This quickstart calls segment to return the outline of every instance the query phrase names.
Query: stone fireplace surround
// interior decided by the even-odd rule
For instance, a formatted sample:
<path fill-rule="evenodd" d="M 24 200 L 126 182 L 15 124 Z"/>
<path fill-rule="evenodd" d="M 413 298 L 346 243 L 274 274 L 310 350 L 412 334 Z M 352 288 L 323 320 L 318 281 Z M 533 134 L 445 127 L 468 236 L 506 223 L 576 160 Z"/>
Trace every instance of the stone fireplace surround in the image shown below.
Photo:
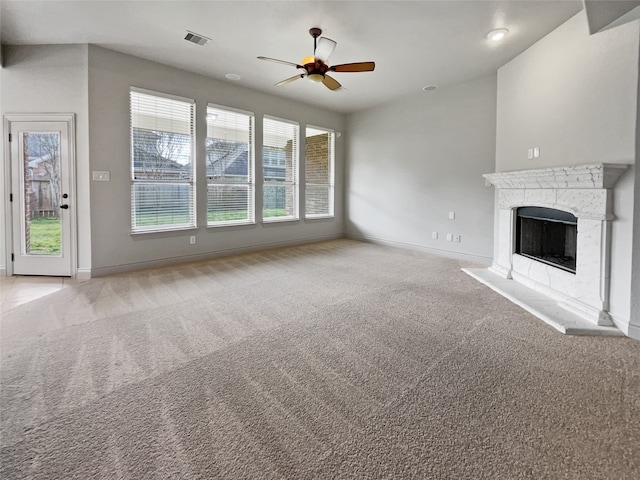
<path fill-rule="evenodd" d="M 614 325 L 608 312 L 610 242 L 612 214 L 612 187 L 629 166 L 623 164 L 595 164 L 588 165 L 495 173 L 483 175 L 496 189 L 496 222 L 493 265 L 487 269 L 465 269 L 463 270 L 564 333 L 581 334 L 622 334 Z M 575 274 L 514 253 L 516 209 L 523 206 L 539 206 L 570 212 L 578 218 L 577 261 Z"/>

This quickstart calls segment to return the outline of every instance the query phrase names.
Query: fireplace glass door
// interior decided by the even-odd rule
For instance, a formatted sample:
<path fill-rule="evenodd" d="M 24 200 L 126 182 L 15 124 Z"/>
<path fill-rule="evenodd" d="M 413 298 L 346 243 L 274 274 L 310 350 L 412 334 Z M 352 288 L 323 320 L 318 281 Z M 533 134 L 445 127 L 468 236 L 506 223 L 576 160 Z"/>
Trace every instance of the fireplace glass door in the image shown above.
<path fill-rule="evenodd" d="M 521 207 L 517 209 L 516 234 L 516 253 L 542 262 L 575 274 L 576 270 L 577 236 L 577 218 L 570 213 L 558 210 L 540 207 Z"/>

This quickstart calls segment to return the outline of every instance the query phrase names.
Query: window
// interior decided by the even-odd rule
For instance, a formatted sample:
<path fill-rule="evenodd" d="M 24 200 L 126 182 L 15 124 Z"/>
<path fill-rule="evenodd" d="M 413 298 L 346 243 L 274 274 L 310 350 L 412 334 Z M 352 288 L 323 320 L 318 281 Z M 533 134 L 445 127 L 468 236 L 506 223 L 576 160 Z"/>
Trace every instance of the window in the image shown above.
<path fill-rule="evenodd" d="M 306 131 L 306 146 L 305 169 L 306 174 L 305 203 L 305 218 L 314 218 L 334 216 L 334 135 L 333 131 L 307 126 Z"/>
<path fill-rule="evenodd" d="M 254 223 L 255 188 L 254 177 L 254 144 L 253 140 L 254 118 L 252 113 L 217 106 L 209 105 L 207 112 L 206 166 L 208 183 L 207 198 L 208 226 Z"/>
<path fill-rule="evenodd" d="M 298 163 L 299 159 L 298 146 L 299 127 L 297 123 L 265 116 L 263 126 L 263 172 L 264 176 L 263 219 L 267 221 L 294 219 L 298 219 Z"/>
<path fill-rule="evenodd" d="M 193 139 L 194 139 L 194 101 L 131 88 L 130 96 L 131 134 L 131 172 L 132 176 L 131 205 L 132 232 L 160 231 L 195 227 Z"/>

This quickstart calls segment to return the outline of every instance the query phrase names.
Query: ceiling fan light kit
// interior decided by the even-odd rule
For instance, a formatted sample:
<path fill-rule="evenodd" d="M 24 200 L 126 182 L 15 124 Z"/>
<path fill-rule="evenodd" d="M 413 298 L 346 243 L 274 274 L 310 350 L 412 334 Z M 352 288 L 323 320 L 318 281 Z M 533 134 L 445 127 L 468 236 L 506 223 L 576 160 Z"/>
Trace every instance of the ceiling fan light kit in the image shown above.
<path fill-rule="evenodd" d="M 311 28 L 308 33 L 314 38 L 314 54 L 304 58 L 300 64 L 261 56 L 257 57 L 259 59 L 291 66 L 303 70 L 303 73 L 294 76 L 277 83 L 276 86 L 281 86 L 292 82 L 300 78 L 306 78 L 312 82 L 321 83 L 334 92 L 342 87 L 340 83 L 332 77 L 326 74 L 329 72 L 360 72 L 373 71 L 375 68 L 375 62 L 361 62 L 344 64 L 329 66 L 327 62 L 329 58 L 336 46 L 336 42 L 325 37 L 320 37 L 322 30 L 318 28 Z"/>

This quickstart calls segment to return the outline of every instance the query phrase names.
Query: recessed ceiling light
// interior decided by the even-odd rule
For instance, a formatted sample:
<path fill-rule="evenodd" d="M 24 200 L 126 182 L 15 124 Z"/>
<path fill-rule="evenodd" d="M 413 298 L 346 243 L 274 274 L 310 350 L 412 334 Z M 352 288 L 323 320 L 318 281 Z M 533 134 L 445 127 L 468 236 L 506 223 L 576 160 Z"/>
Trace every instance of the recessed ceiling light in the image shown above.
<path fill-rule="evenodd" d="M 225 75 L 225 76 L 228 80 L 237 81 L 241 79 L 241 76 L 237 74 L 233 73 L 229 73 Z"/>
<path fill-rule="evenodd" d="M 507 29 L 501 28 L 500 29 L 496 29 L 490 32 L 487 36 L 490 40 L 495 41 L 499 41 L 505 38 L 507 35 L 509 31 Z"/>
<path fill-rule="evenodd" d="M 428 86 L 424 86 L 423 89 L 425 91 L 432 91 L 436 89 L 437 87 L 434 85 L 426 85 Z"/>
<path fill-rule="evenodd" d="M 189 31 L 187 31 L 187 33 L 184 39 L 191 42 L 201 46 L 205 45 L 211 41 L 211 39 L 202 35 Z"/>

